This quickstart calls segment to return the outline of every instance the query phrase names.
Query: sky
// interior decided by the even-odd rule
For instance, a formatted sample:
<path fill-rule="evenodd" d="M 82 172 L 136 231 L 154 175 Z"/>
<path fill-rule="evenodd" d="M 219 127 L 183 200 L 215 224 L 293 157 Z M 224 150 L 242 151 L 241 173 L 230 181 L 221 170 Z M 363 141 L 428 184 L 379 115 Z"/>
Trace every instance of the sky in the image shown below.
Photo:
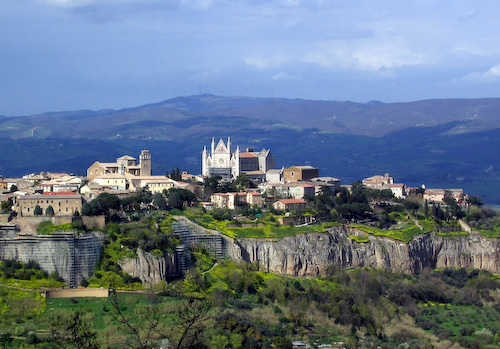
<path fill-rule="evenodd" d="M 500 97 L 500 0 L 437 0 L 433 1 L 365 0 L 0 0 L 0 115 L 26 115 L 55 111 L 87 109 L 118 109 L 152 103 L 175 97 L 208 93 L 224 96 L 278 97 L 323 100 L 402 102 L 438 98 L 469 98 Z"/>

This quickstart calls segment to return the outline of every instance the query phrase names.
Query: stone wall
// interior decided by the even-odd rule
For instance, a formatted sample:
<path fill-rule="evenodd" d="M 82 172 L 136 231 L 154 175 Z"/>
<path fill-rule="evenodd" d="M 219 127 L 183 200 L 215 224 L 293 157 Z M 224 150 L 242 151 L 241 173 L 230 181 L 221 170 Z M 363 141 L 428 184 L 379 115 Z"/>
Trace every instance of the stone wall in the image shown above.
<path fill-rule="evenodd" d="M 83 234 L 79 235 L 71 232 L 46 235 L 28 235 L 20 234 L 13 238 L 0 238 L 0 259 L 14 259 L 22 262 L 35 261 L 40 264 L 41 268 L 49 273 L 57 271 L 62 278 L 71 286 L 75 286 L 85 278 L 85 279 L 90 277 L 99 261 L 102 244 L 102 240 L 97 234 L 91 233 Z"/>
<path fill-rule="evenodd" d="M 49 290 L 45 291 L 45 296 L 47 299 L 62 298 L 69 298 L 86 297 L 105 298 L 109 296 L 109 289 L 89 288 L 79 288 L 77 289 L 67 289 Z"/>
<path fill-rule="evenodd" d="M 102 215 L 100 216 L 81 216 L 81 220 L 82 220 L 84 225 L 88 228 L 93 228 L 104 229 L 106 224 L 106 216 Z"/>

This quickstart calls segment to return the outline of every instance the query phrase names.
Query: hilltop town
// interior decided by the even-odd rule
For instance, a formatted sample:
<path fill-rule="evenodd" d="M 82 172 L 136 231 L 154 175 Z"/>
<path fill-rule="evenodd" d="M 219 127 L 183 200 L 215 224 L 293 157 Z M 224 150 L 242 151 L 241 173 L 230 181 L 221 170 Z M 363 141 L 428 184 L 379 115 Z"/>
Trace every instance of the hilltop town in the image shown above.
<path fill-rule="evenodd" d="M 288 167 L 275 168 L 275 159 L 270 149 L 255 151 L 252 147 L 241 151 L 238 145 L 233 152 L 230 138 L 226 141 L 212 139 L 209 149 L 203 148 L 201 163 L 201 174 L 197 175 L 179 171 L 160 175 L 152 175 L 153 162 L 152 155 L 148 150 L 143 150 L 137 158 L 127 155 L 121 156 L 113 162 L 96 161 L 87 168 L 87 176 L 76 176 L 65 173 L 42 172 L 38 174 L 28 174 L 20 178 L 0 178 L 0 188 L 4 190 L 0 197 L 5 206 L 10 205 L 16 217 L 48 216 L 65 217 L 85 214 L 85 206 L 102 193 L 106 193 L 122 198 L 132 196 L 144 189 L 153 194 L 160 194 L 173 188 L 188 190 L 196 196 L 196 201 L 208 211 L 215 208 L 234 210 L 240 207 L 272 208 L 288 212 L 299 209 L 305 209 L 314 198 L 326 191 L 339 194 L 341 188 L 351 190 L 351 184 L 341 184 L 341 179 L 319 173 L 319 168 L 308 165 L 296 164 Z M 419 198 L 424 203 L 444 205 L 446 198 L 452 198 L 459 205 L 467 205 L 468 197 L 462 189 L 450 188 L 441 188 L 409 187 L 402 183 L 396 183 L 388 173 L 362 179 L 362 187 L 383 192 L 386 199 L 404 200 L 420 194 Z"/>
<path fill-rule="evenodd" d="M 195 343 L 211 343 L 210 347 L 322 347 L 356 346 L 362 340 L 375 345 L 404 342 L 396 333 L 403 335 L 411 325 L 418 331 L 429 326 L 427 307 L 433 302 L 457 302 L 458 306 L 474 306 L 499 300 L 495 291 L 500 285 L 490 273 L 499 274 L 500 214 L 484 206 L 480 198 L 468 195 L 462 189 L 413 187 L 398 182 L 386 172 L 347 184 L 314 166 L 301 164 L 278 168 L 272 150 L 234 147 L 229 139 L 211 140 L 201 151 L 200 174 L 191 174 L 176 168 L 162 175 L 154 175 L 154 154 L 144 148 L 137 157 L 124 155 L 111 162 L 107 159 L 98 159 L 88 166 L 86 176 L 47 172 L 1 179 L 0 254 L 0 292 L 27 292 L 25 304 L 17 311 L 12 298 L 0 299 L 0 309 L 6 316 L 0 323 L 12 332 L 17 324 L 28 320 L 37 331 L 18 330 L 17 343 L 73 343 L 76 338 L 91 338 L 102 345 L 145 347 L 166 339 L 183 347 L 189 347 Z M 81 296 L 109 299 L 95 314 L 97 321 L 78 318 L 78 313 L 46 319 L 65 297 L 76 305 Z M 444 325 L 430 328 L 433 334 L 412 333 L 422 342 L 440 346 L 445 341 L 459 342 L 465 346 L 476 341 L 471 324 L 458 336 Z M 160 331 L 173 315 L 179 322 L 189 312 L 195 312 L 194 321 L 203 337 L 185 327 L 174 326 L 169 333 Z M 102 317 L 114 323 L 113 333 L 82 332 L 76 337 L 68 334 L 70 324 L 97 329 Z M 132 320 L 138 314 L 147 314 L 143 324 L 159 331 L 153 335 L 145 328 L 136 328 Z M 116 289 L 130 292 L 139 290 L 156 299 L 152 303 L 136 294 L 117 296 Z M 122 310 L 118 299 L 129 304 L 145 302 L 148 306 Z M 376 313 L 390 306 L 399 310 L 378 320 Z M 490 287 L 492 291 L 472 292 L 469 288 L 476 283 Z M 174 311 L 166 303 L 188 300 Z M 262 325 L 261 316 L 267 316 L 273 325 L 270 329 Z M 113 317 L 109 318 L 106 304 L 114 306 Z M 189 343 L 176 333 L 188 332 Z M 404 315 L 405 326 L 393 325 Z M 498 332 L 493 320 L 484 323 Z M 39 310 L 46 303 L 52 306 L 46 312 Z M 2 339 L 13 341 L 9 331 Z M 455 277 L 470 281 L 456 284 Z M 47 300 L 40 300 L 38 292 L 42 292 Z M 370 297 L 374 301 L 367 305 L 363 302 Z"/>

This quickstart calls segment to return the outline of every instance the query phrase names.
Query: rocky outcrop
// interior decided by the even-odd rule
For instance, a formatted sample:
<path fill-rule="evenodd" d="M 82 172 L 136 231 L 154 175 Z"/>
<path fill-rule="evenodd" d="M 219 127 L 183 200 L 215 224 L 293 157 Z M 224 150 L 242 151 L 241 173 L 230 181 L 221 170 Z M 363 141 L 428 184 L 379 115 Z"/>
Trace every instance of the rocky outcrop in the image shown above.
<path fill-rule="evenodd" d="M 231 258 L 238 261 L 257 262 L 264 271 L 295 276 L 316 276 L 325 275 L 330 268 L 337 267 L 344 269 L 360 267 L 372 267 L 381 268 L 400 273 L 417 273 L 426 268 L 460 267 L 484 269 L 494 273 L 500 273 L 500 239 L 488 239 L 476 234 L 466 236 L 444 237 L 433 233 L 417 236 L 407 244 L 390 239 L 370 236 L 367 243 L 356 243 L 347 235 L 356 233 L 343 226 L 330 229 L 327 233 L 309 233 L 286 237 L 279 239 L 228 239 L 228 253 Z"/>
<path fill-rule="evenodd" d="M 156 256 L 142 250 L 143 249 L 137 248 L 137 258 L 126 258 L 118 262 L 123 271 L 124 271 L 133 277 L 138 277 L 145 284 L 151 285 L 158 282 L 175 276 L 179 276 L 179 265 L 177 255 L 172 253 L 168 253 L 163 256 Z"/>

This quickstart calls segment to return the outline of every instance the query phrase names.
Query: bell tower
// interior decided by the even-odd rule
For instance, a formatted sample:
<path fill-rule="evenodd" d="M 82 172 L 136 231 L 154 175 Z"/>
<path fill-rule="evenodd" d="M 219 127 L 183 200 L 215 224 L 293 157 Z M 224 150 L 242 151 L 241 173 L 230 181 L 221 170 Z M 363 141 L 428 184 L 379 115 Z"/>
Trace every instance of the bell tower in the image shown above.
<path fill-rule="evenodd" d="M 142 150 L 139 158 L 140 160 L 140 175 L 143 176 L 150 176 L 152 175 L 152 171 L 151 167 L 152 163 L 151 156 L 149 150 Z"/>

